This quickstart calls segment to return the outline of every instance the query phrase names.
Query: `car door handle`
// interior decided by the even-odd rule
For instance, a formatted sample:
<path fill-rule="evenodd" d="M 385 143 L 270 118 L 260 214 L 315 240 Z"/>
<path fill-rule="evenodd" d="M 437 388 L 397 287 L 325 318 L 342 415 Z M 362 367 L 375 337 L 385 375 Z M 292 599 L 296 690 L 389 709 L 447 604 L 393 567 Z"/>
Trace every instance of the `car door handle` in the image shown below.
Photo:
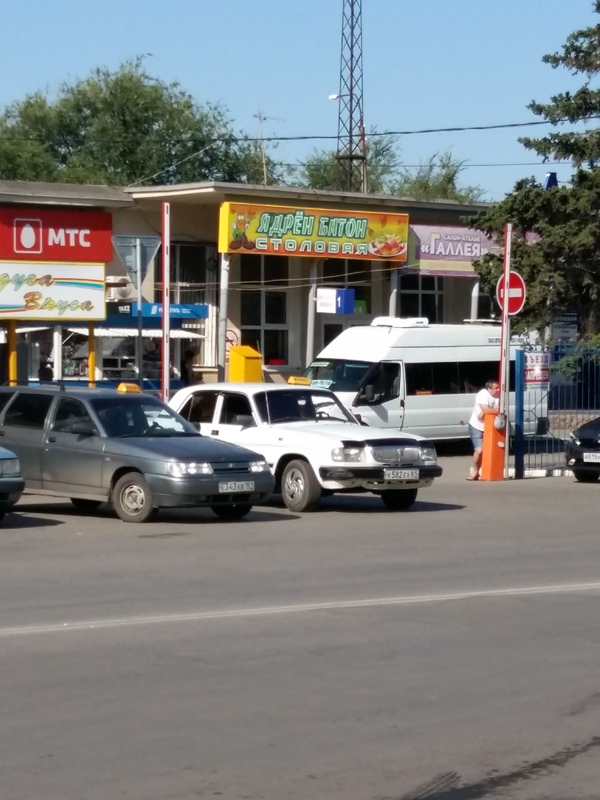
<path fill-rule="evenodd" d="M 50 436 L 47 438 L 47 442 L 50 443 L 55 443 L 56 441 L 56 437 L 54 436 Z"/>
<path fill-rule="evenodd" d="M 211 436 L 218 435 L 219 435 L 219 430 L 215 429 L 214 428 L 211 432 Z"/>
<path fill-rule="evenodd" d="M 0 430 L 0 437 L 4 437 L 5 436 L 5 432 L 4 430 Z"/>

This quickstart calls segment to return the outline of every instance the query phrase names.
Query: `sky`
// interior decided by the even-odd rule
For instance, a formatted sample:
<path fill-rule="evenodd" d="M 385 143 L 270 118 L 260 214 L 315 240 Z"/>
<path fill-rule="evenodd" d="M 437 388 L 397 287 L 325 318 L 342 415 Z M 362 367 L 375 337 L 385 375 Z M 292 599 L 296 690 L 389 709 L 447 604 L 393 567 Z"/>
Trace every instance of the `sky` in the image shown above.
<path fill-rule="evenodd" d="M 336 136 L 338 103 L 327 98 L 339 89 L 342 0 L 101 0 L 0 0 L 0 108 L 38 89 L 53 94 L 63 82 L 82 79 L 96 66 L 118 67 L 123 61 L 147 54 L 146 69 L 165 81 L 177 81 L 201 103 L 219 103 L 227 108 L 236 130 L 258 136 L 258 112 L 267 118 L 263 123 L 264 136 Z M 386 132 L 527 122 L 537 119 L 526 107 L 533 100 L 545 103 L 552 95 L 578 87 L 583 81 L 542 63 L 542 55 L 558 50 L 571 32 L 598 22 L 590 0 L 362 0 L 365 127 Z M 557 172 L 559 181 L 569 181 L 569 166 L 547 166 L 517 141 L 521 135 L 539 136 L 551 126 L 496 131 L 416 133 L 399 137 L 401 160 L 411 170 L 437 153 L 451 152 L 454 158 L 466 164 L 459 183 L 482 187 L 486 201 L 501 199 L 519 179 L 531 175 L 541 181 L 549 169 Z M 336 146 L 334 141 L 282 142 L 272 156 L 285 164 L 303 161 L 316 149 Z"/>

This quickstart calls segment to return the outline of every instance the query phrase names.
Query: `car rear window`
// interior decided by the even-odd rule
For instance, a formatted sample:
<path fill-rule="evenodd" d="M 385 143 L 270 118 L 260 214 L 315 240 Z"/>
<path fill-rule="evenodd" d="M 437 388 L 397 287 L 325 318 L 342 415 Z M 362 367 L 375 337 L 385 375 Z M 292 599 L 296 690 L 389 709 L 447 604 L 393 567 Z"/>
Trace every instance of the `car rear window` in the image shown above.
<path fill-rule="evenodd" d="M 21 427 L 35 429 L 43 429 L 46 417 L 54 396 L 35 393 L 19 392 L 7 410 L 4 419 L 4 426 Z"/>

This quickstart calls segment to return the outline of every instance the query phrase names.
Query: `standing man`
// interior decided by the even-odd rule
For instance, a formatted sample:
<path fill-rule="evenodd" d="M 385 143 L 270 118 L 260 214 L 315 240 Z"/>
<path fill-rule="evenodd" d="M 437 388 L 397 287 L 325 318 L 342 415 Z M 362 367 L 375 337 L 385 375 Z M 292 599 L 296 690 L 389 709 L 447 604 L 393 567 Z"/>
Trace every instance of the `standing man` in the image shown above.
<path fill-rule="evenodd" d="M 181 363 L 180 375 L 185 387 L 192 385 L 195 382 L 194 377 L 193 365 L 194 359 L 194 352 L 191 350 L 185 350 Z"/>
<path fill-rule="evenodd" d="M 474 450 L 471 471 L 467 480 L 474 481 L 479 479 L 479 472 L 481 464 L 483 443 L 484 421 L 484 414 L 498 414 L 499 406 L 500 386 L 498 381 L 490 379 L 486 382 L 485 387 L 477 393 L 473 410 L 469 423 L 469 431 Z"/>

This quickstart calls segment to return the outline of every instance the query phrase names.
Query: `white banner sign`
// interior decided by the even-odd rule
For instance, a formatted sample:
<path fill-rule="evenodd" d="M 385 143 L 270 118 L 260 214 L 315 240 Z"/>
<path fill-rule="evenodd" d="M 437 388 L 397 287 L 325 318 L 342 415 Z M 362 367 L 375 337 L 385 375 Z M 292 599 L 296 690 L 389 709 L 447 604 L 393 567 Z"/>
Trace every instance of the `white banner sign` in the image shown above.
<path fill-rule="evenodd" d="M 23 319 L 41 321 L 97 321 L 106 319 L 105 296 L 105 264 L 18 262 L 0 261 L 0 319 Z"/>
<path fill-rule="evenodd" d="M 550 381 L 550 353 L 547 351 L 533 351 L 525 353 L 525 388 L 546 387 Z"/>
<path fill-rule="evenodd" d="M 317 292 L 316 307 L 317 313 L 321 313 L 336 314 L 336 288 L 318 287 Z"/>

